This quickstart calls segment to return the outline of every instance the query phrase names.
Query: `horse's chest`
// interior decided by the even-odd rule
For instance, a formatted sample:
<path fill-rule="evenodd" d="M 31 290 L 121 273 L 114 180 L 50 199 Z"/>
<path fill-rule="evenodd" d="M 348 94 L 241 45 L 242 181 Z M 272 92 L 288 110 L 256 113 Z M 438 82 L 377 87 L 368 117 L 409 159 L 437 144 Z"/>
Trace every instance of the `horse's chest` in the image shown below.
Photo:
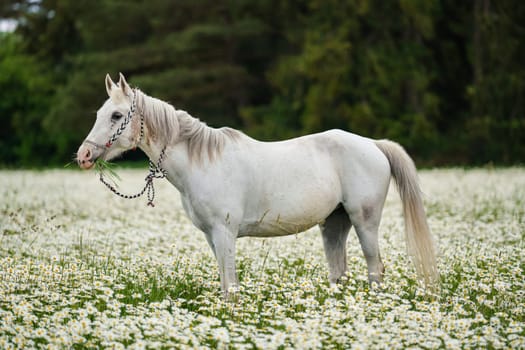
<path fill-rule="evenodd" d="M 199 229 L 204 232 L 208 232 L 210 225 L 206 217 L 198 207 L 196 207 L 190 197 L 185 196 L 181 196 L 182 205 L 187 215 L 194 225 Z"/>

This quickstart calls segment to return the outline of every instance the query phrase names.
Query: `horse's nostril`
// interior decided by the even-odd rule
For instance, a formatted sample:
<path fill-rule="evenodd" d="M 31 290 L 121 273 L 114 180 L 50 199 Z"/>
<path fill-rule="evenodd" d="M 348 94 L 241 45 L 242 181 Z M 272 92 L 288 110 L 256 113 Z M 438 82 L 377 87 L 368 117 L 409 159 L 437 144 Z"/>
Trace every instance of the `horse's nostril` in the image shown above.
<path fill-rule="evenodd" d="M 87 149 L 85 155 L 86 158 L 89 159 L 91 158 L 91 150 L 89 149 Z"/>

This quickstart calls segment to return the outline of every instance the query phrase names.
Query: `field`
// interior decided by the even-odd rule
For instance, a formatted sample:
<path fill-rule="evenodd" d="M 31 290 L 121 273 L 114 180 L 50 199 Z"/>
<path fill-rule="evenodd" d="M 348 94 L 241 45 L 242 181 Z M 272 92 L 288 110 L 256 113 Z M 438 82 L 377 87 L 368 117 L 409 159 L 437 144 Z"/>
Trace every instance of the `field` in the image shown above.
<path fill-rule="evenodd" d="M 156 181 L 156 208 L 146 207 L 146 199 L 127 200 L 116 197 L 101 185 L 94 173 L 66 170 L 0 171 L 0 349 L 25 348 L 128 348 L 133 349 L 156 348 L 314 349 L 405 348 L 449 349 L 472 348 L 525 349 L 525 168 L 463 170 L 455 169 L 422 171 L 420 175 L 430 226 L 438 242 L 441 289 L 435 293 L 427 292 L 417 284 L 414 268 L 406 254 L 400 200 L 394 188 L 390 188 L 380 230 L 380 245 L 386 268 L 385 282 L 382 291 L 369 290 L 364 259 L 355 234 L 351 233 L 348 244 L 349 273 L 344 285 L 330 287 L 320 234 L 317 228 L 295 236 L 267 239 L 239 238 L 237 264 L 241 282 L 238 300 L 229 303 L 222 300 L 215 261 L 202 233 L 193 227 L 183 212 L 176 190 L 164 180 Z M 123 190 L 133 192 L 142 186 L 146 170 L 121 170 Z"/>

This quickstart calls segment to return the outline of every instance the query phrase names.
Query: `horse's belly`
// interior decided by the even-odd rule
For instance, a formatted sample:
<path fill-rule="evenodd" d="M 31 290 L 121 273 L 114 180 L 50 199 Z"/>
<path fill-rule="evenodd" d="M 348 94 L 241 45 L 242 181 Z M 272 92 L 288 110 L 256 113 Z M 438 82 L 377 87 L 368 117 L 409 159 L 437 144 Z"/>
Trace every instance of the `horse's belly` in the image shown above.
<path fill-rule="evenodd" d="M 323 222 L 341 202 L 341 195 L 338 187 L 332 179 L 324 178 L 323 181 L 299 181 L 293 182 L 282 179 L 285 184 L 280 186 L 274 186 L 272 191 L 268 190 L 265 192 L 270 194 L 252 197 L 253 202 L 247 206 L 239 230 L 239 236 L 254 236 L 267 237 L 297 234 Z"/>
<path fill-rule="evenodd" d="M 250 220 L 246 220 L 240 225 L 239 232 L 239 237 L 246 236 L 266 237 L 279 236 L 283 236 L 295 234 L 305 231 L 314 226 L 324 222 L 325 218 L 329 215 L 333 208 L 327 208 L 324 210 L 320 210 L 310 213 L 303 213 L 307 215 L 289 215 L 268 211 L 262 213 L 256 218 Z"/>
<path fill-rule="evenodd" d="M 287 223 L 280 221 L 276 220 L 272 222 L 255 222 L 242 225 L 239 231 L 239 237 L 247 236 L 258 237 L 266 237 L 283 236 L 295 234 L 302 232 L 318 224 L 323 221 L 318 222 L 294 223 Z"/>

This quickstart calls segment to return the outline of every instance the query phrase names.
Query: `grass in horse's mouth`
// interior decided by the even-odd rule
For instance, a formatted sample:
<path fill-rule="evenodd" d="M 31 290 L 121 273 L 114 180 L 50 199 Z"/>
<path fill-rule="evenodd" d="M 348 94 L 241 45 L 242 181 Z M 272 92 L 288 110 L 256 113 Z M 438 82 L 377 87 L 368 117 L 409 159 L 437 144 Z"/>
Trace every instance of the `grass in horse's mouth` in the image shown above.
<path fill-rule="evenodd" d="M 115 185 L 116 186 L 118 186 L 117 181 L 121 180 L 120 176 L 116 173 L 115 169 L 115 164 L 113 163 L 108 162 L 100 158 L 98 158 L 95 162 L 95 171 L 100 175 L 107 178 L 112 181 Z"/>

